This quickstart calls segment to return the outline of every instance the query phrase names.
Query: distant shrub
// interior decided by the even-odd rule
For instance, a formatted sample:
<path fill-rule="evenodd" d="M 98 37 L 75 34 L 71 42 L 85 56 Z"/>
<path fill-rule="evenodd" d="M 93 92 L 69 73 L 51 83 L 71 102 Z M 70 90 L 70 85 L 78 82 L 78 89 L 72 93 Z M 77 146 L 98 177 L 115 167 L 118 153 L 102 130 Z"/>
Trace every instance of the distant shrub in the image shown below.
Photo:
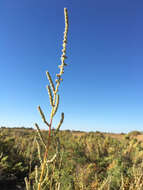
<path fill-rule="evenodd" d="M 128 136 L 135 136 L 143 134 L 139 131 L 132 131 L 128 133 Z"/>
<path fill-rule="evenodd" d="M 126 133 L 121 132 L 120 135 L 126 135 Z"/>

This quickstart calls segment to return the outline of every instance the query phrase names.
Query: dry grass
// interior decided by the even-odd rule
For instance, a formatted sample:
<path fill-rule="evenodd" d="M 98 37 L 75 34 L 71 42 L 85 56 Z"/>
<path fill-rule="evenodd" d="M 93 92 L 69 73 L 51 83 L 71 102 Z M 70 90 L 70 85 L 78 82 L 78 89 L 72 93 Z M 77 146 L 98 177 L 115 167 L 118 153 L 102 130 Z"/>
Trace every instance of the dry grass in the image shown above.
<path fill-rule="evenodd" d="M 118 139 L 119 140 L 123 140 L 124 139 L 126 134 L 111 133 L 101 133 L 105 136 L 108 136 L 112 138 Z M 75 131 L 71 133 L 73 134 L 71 135 L 78 137 L 84 136 L 85 135 L 89 133 L 85 132 L 81 132 L 77 131 L 78 132 Z M 135 136 L 133 136 L 131 137 L 136 139 L 143 142 L 143 134 Z"/>

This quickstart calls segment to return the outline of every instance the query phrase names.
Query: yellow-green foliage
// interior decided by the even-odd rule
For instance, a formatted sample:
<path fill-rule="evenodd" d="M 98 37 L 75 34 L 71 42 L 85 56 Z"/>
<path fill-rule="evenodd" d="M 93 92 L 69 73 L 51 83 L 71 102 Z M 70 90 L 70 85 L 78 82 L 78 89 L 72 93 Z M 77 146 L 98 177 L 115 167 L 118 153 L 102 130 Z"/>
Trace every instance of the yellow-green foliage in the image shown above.
<path fill-rule="evenodd" d="M 143 134 L 139 131 L 132 131 L 128 133 L 128 136 L 137 136 Z"/>
<path fill-rule="evenodd" d="M 48 159 L 44 174 L 42 185 L 48 190 L 53 189 L 82 190 L 96 190 L 105 189 L 113 190 L 111 189 L 124 190 L 143 190 L 143 160 L 142 162 L 143 154 L 143 143 L 135 139 L 125 139 L 125 138 L 118 140 L 102 133 L 86 133 L 66 131 L 60 131 L 57 133 L 60 144 L 60 154 L 56 154 L 57 150 L 57 141 L 56 130 L 52 130 L 51 145 L 48 154 Z M 2 183 L 8 184 L 8 180 L 12 179 L 16 189 L 17 184 L 21 186 L 23 185 L 22 180 L 24 176 L 28 176 L 30 171 L 30 177 L 27 181 L 27 188 L 33 189 L 33 185 L 35 188 L 40 176 L 41 168 L 41 164 L 40 160 L 44 160 L 42 156 L 45 152 L 45 148 L 43 143 L 40 139 L 38 133 L 35 141 L 36 130 L 20 129 L 2 129 L 0 132 L 0 184 Z M 41 134 L 46 145 L 48 143 L 47 134 L 50 131 L 40 130 Z M 56 182 L 60 182 L 60 187 L 58 186 Z M 37 141 L 38 143 L 38 151 L 37 148 Z"/>

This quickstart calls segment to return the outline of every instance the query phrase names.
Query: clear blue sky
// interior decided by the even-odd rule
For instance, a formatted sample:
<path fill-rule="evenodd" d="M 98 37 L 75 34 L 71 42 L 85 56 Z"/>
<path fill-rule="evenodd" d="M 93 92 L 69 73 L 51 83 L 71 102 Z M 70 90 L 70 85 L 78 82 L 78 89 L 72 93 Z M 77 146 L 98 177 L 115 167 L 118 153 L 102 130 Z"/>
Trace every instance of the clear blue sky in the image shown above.
<path fill-rule="evenodd" d="M 35 122 L 39 123 L 41 128 L 45 128 L 36 107 L 40 104 L 46 114 L 48 121 L 50 112 L 49 100 L 47 91 L 45 87 L 48 83 L 45 72 L 47 69 L 55 80 L 55 74 L 59 72 L 58 66 L 60 63 L 64 26 L 64 7 L 68 7 L 69 19 L 69 27 L 67 53 L 68 58 L 66 62 L 68 65 L 63 76 L 64 80 L 60 88 L 61 100 L 58 114 L 56 116 L 54 126 L 59 121 L 62 110 L 65 114 L 65 120 L 61 129 L 80 130 L 87 131 L 126 132 L 137 130 L 143 131 L 143 10 L 143 0 L 125 0 L 81 0 L 11 0 L 1 0 L 0 3 L 0 126 L 6 126 L 13 127 L 17 126 L 34 127 Z"/>

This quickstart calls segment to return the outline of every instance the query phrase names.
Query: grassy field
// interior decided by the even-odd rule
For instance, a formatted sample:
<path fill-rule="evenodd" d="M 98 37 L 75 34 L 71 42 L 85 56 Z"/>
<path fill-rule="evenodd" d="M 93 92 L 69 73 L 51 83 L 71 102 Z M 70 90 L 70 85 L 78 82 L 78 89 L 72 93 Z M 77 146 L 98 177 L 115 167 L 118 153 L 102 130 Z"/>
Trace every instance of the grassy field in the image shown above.
<path fill-rule="evenodd" d="M 50 183 L 54 184 L 57 180 L 60 181 L 61 187 L 62 190 L 76 190 L 111 189 L 116 190 L 120 189 L 139 190 L 143 190 L 143 164 L 142 160 L 143 156 L 143 134 L 137 131 L 133 131 L 127 134 L 119 134 L 95 132 L 85 133 L 87 132 L 65 130 L 67 131 L 60 131 L 59 133 L 61 153 L 60 159 L 57 157 L 53 162 L 51 166 L 49 163 L 49 172 L 47 190 L 50 189 Z M 2 127 L 0 130 L 0 186 L 2 190 L 12 189 L 17 190 L 25 189 L 24 177 L 28 177 L 31 185 L 34 183 L 35 167 L 40 167 L 40 157 L 44 152 L 41 144 L 38 145 L 42 147 L 39 150 L 36 142 L 36 138 L 38 140 L 39 136 L 37 136 L 36 130 L 23 128 L 8 128 Z M 48 158 L 51 159 L 55 151 L 56 145 L 53 138 L 49 149 Z M 48 131 L 43 130 L 42 133 L 46 142 Z M 53 168 L 54 166 L 54 173 L 51 172 Z M 51 133 L 54 134 L 54 129 Z"/>

